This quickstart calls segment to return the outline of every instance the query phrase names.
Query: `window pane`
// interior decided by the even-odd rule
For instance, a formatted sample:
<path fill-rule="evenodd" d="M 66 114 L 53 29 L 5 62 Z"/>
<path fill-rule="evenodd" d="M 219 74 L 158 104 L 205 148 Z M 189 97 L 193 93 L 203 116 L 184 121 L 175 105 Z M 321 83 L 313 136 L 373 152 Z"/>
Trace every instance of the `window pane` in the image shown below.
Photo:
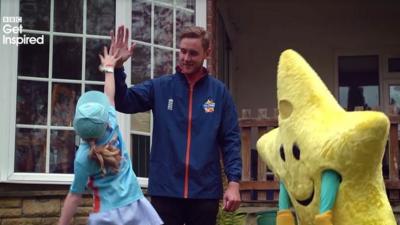
<path fill-rule="evenodd" d="M 148 177 L 148 164 L 149 160 L 150 144 L 150 137 L 148 136 L 139 135 L 133 134 L 132 136 L 131 134 L 132 142 L 132 162 L 135 173 L 138 177 Z"/>
<path fill-rule="evenodd" d="M 85 92 L 91 91 L 92 90 L 96 90 L 102 92 L 104 92 L 104 85 L 92 85 L 86 84 L 85 87 Z"/>
<path fill-rule="evenodd" d="M 150 133 L 150 117 L 151 115 L 149 110 L 148 112 L 140 113 L 136 113 L 131 115 L 131 129 L 135 131 L 145 132 Z"/>
<path fill-rule="evenodd" d="M 75 146 L 75 131 L 57 130 L 51 130 L 50 143 L 50 173 L 73 173 L 73 169 L 75 153 L 77 149 L 77 146 Z"/>
<path fill-rule="evenodd" d="M 46 148 L 46 130 L 20 128 L 16 129 L 15 158 L 14 168 L 15 172 L 36 172 L 43 173 L 45 172 Z"/>
<path fill-rule="evenodd" d="M 400 58 L 389 58 L 388 61 L 388 72 L 400 72 Z"/>
<path fill-rule="evenodd" d="M 43 30 L 49 31 L 50 11 L 50 0 L 34 0 L 36 1 L 28 0 L 20 0 L 20 15 L 18 16 L 22 17 L 22 25 L 24 29 Z"/>
<path fill-rule="evenodd" d="M 177 8 L 176 15 L 176 37 L 177 43 L 179 43 L 180 39 L 180 35 L 184 28 L 189 26 L 193 26 L 195 23 L 195 17 L 194 13 L 189 12 L 182 10 L 178 10 Z M 179 48 L 179 44 L 176 45 L 178 45 L 177 47 Z"/>
<path fill-rule="evenodd" d="M 168 3 L 172 4 L 173 2 L 173 0 L 157 0 L 155 1 L 161 2 Z"/>
<path fill-rule="evenodd" d="M 353 86 L 349 87 L 339 87 L 340 97 L 340 103 L 343 107 L 349 111 L 362 110 L 370 110 L 371 108 L 375 108 L 379 107 L 379 86 Z"/>
<path fill-rule="evenodd" d="M 115 0 L 87 0 L 87 33 L 89 34 L 104 35 L 108 36 L 111 29 L 114 29 L 115 23 Z"/>
<path fill-rule="evenodd" d="M 110 40 L 100 39 L 87 39 L 86 50 L 86 80 L 104 81 L 104 77 L 105 77 L 104 73 L 101 73 L 98 68 L 99 68 L 100 63 L 99 54 L 103 54 L 103 50 L 104 46 L 105 46 L 109 47 L 110 43 Z"/>
<path fill-rule="evenodd" d="M 81 79 L 82 55 L 82 38 L 70 37 L 63 37 L 55 36 L 54 39 L 53 62 L 53 78 L 74 79 Z"/>
<path fill-rule="evenodd" d="M 391 114 L 395 114 L 400 115 L 400 85 L 389 85 L 389 104 L 392 108 L 387 111 Z"/>
<path fill-rule="evenodd" d="M 133 0 L 132 3 L 132 36 L 131 34 L 132 38 L 133 39 L 149 43 L 151 42 L 151 4 L 142 0 Z"/>
<path fill-rule="evenodd" d="M 18 50 L 18 75 L 22 76 L 43 77 L 48 77 L 49 55 L 49 35 L 44 35 L 44 44 L 27 44 L 19 45 Z M 32 37 L 39 37 L 43 35 L 31 34 L 27 34 L 27 36 Z"/>
<path fill-rule="evenodd" d="M 131 65 L 131 79 L 133 84 L 136 84 L 148 79 L 150 79 L 151 75 L 150 73 L 151 71 L 151 61 L 150 48 L 151 47 L 138 44 L 136 44 L 134 52 L 134 57 L 132 58 Z"/>
<path fill-rule="evenodd" d="M 154 43 L 170 47 L 172 47 L 173 37 L 172 39 L 173 29 L 173 11 L 172 9 L 159 6 L 155 6 L 155 13 L 154 11 L 155 16 L 154 21 L 155 25 L 154 30 Z"/>
<path fill-rule="evenodd" d="M 378 56 L 338 56 L 339 76 L 339 101 L 342 107 L 350 111 L 357 109 L 362 109 L 364 110 L 379 107 L 379 60 Z"/>
<path fill-rule="evenodd" d="M 194 10 L 195 8 L 195 0 L 176 0 L 176 4 L 181 7 L 192 9 Z"/>
<path fill-rule="evenodd" d="M 71 84 L 57 83 L 53 83 L 52 90 L 52 99 L 51 106 L 52 114 L 51 124 L 55 126 L 72 126 L 72 123 L 75 110 L 75 106 L 77 102 L 77 100 L 80 95 L 80 90 L 81 84 Z"/>
<path fill-rule="evenodd" d="M 54 21 L 55 31 L 60 32 L 78 33 L 82 33 L 82 29 L 83 17 L 82 15 L 83 11 L 83 0 L 66 1 L 54 0 Z"/>
<path fill-rule="evenodd" d="M 31 81 L 19 80 L 17 86 L 17 93 L 16 124 L 26 124 L 45 125 L 47 121 L 47 106 L 48 86 L 48 82 L 41 82 Z"/>
<path fill-rule="evenodd" d="M 172 73 L 172 63 L 173 51 L 166 50 L 162 49 L 154 48 L 154 54 L 155 52 L 154 59 L 155 63 L 154 74 L 155 77 L 159 77 L 159 76 Z"/>

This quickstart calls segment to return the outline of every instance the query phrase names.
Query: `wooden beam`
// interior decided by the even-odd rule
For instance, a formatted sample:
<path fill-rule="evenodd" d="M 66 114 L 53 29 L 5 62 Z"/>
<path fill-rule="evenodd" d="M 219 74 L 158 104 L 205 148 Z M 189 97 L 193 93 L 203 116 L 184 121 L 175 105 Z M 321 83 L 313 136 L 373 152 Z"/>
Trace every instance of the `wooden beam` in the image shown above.
<path fill-rule="evenodd" d="M 279 190 L 279 182 L 275 181 L 266 181 L 262 182 L 256 181 L 242 181 L 240 184 L 240 189 L 241 191 L 252 190 L 274 190 Z"/>
<path fill-rule="evenodd" d="M 239 126 L 243 128 L 246 127 L 276 127 L 278 126 L 278 122 L 277 118 L 258 119 L 253 119 L 251 118 L 249 119 L 239 119 Z"/>

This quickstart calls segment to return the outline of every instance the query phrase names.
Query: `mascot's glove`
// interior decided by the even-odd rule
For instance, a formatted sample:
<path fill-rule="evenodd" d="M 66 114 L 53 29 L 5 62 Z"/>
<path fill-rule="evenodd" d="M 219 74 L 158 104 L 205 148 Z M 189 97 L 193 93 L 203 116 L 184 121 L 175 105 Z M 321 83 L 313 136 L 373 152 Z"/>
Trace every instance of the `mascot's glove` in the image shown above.
<path fill-rule="evenodd" d="M 316 225 L 333 225 L 332 220 L 332 211 L 328 210 L 330 211 L 327 211 L 321 214 L 315 216 L 314 223 Z"/>
<path fill-rule="evenodd" d="M 277 214 L 276 225 L 295 225 L 295 222 L 294 217 L 291 211 L 289 210 L 281 210 L 280 212 L 279 210 Z"/>

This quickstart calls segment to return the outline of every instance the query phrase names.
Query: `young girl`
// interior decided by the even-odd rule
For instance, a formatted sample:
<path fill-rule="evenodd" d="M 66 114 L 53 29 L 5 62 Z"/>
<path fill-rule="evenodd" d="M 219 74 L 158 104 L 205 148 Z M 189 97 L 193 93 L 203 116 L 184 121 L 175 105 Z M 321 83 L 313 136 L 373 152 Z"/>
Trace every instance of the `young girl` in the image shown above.
<path fill-rule="evenodd" d="M 93 213 L 89 214 L 88 225 L 158 225 L 163 224 L 160 218 L 152 206 L 144 197 L 131 166 L 131 162 L 120 133 L 116 118 L 116 113 L 114 105 L 114 95 L 115 93 L 113 69 L 118 58 L 116 58 L 117 52 L 113 55 L 109 54 L 106 46 L 104 49 L 104 56 L 99 55 L 101 62 L 100 70 L 105 72 L 105 83 L 104 92 L 92 91 L 87 92 L 80 97 L 77 104 L 73 125 L 76 132 L 82 140 L 76 155 L 74 165 L 74 171 L 75 177 L 65 201 L 61 214 L 59 225 L 64 225 L 69 224 L 76 211 L 77 207 L 80 203 L 82 194 L 86 192 L 86 186 L 90 187 L 93 192 Z"/>

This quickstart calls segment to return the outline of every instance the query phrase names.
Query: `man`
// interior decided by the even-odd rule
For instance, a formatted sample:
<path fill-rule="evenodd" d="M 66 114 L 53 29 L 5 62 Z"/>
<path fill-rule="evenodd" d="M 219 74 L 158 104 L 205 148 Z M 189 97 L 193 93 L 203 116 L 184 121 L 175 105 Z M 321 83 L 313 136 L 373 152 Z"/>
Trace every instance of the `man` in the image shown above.
<path fill-rule="evenodd" d="M 225 170 L 228 180 L 228 186 L 223 196 L 224 207 L 225 211 L 234 211 L 240 206 L 239 182 L 241 178 L 240 137 L 237 114 L 231 95 L 223 83 L 212 77 L 202 65 L 210 53 L 208 33 L 201 27 L 190 27 L 181 34 L 180 41 L 179 64 L 175 74 L 162 76 L 128 88 L 125 82 L 126 75 L 121 65 L 133 54 L 134 44 L 128 49 L 128 40 L 129 30 L 120 26 L 116 37 L 111 33 L 112 42 L 111 47 L 113 52 L 117 50 L 121 60 L 116 64 L 115 79 L 116 90 L 115 101 L 117 110 L 124 113 L 134 113 L 152 110 L 154 118 L 153 139 L 150 159 L 148 192 L 151 197 L 151 201 L 166 225 L 215 225 L 219 200 L 222 196 L 222 183 L 220 165 L 220 156 L 222 156 Z"/>

